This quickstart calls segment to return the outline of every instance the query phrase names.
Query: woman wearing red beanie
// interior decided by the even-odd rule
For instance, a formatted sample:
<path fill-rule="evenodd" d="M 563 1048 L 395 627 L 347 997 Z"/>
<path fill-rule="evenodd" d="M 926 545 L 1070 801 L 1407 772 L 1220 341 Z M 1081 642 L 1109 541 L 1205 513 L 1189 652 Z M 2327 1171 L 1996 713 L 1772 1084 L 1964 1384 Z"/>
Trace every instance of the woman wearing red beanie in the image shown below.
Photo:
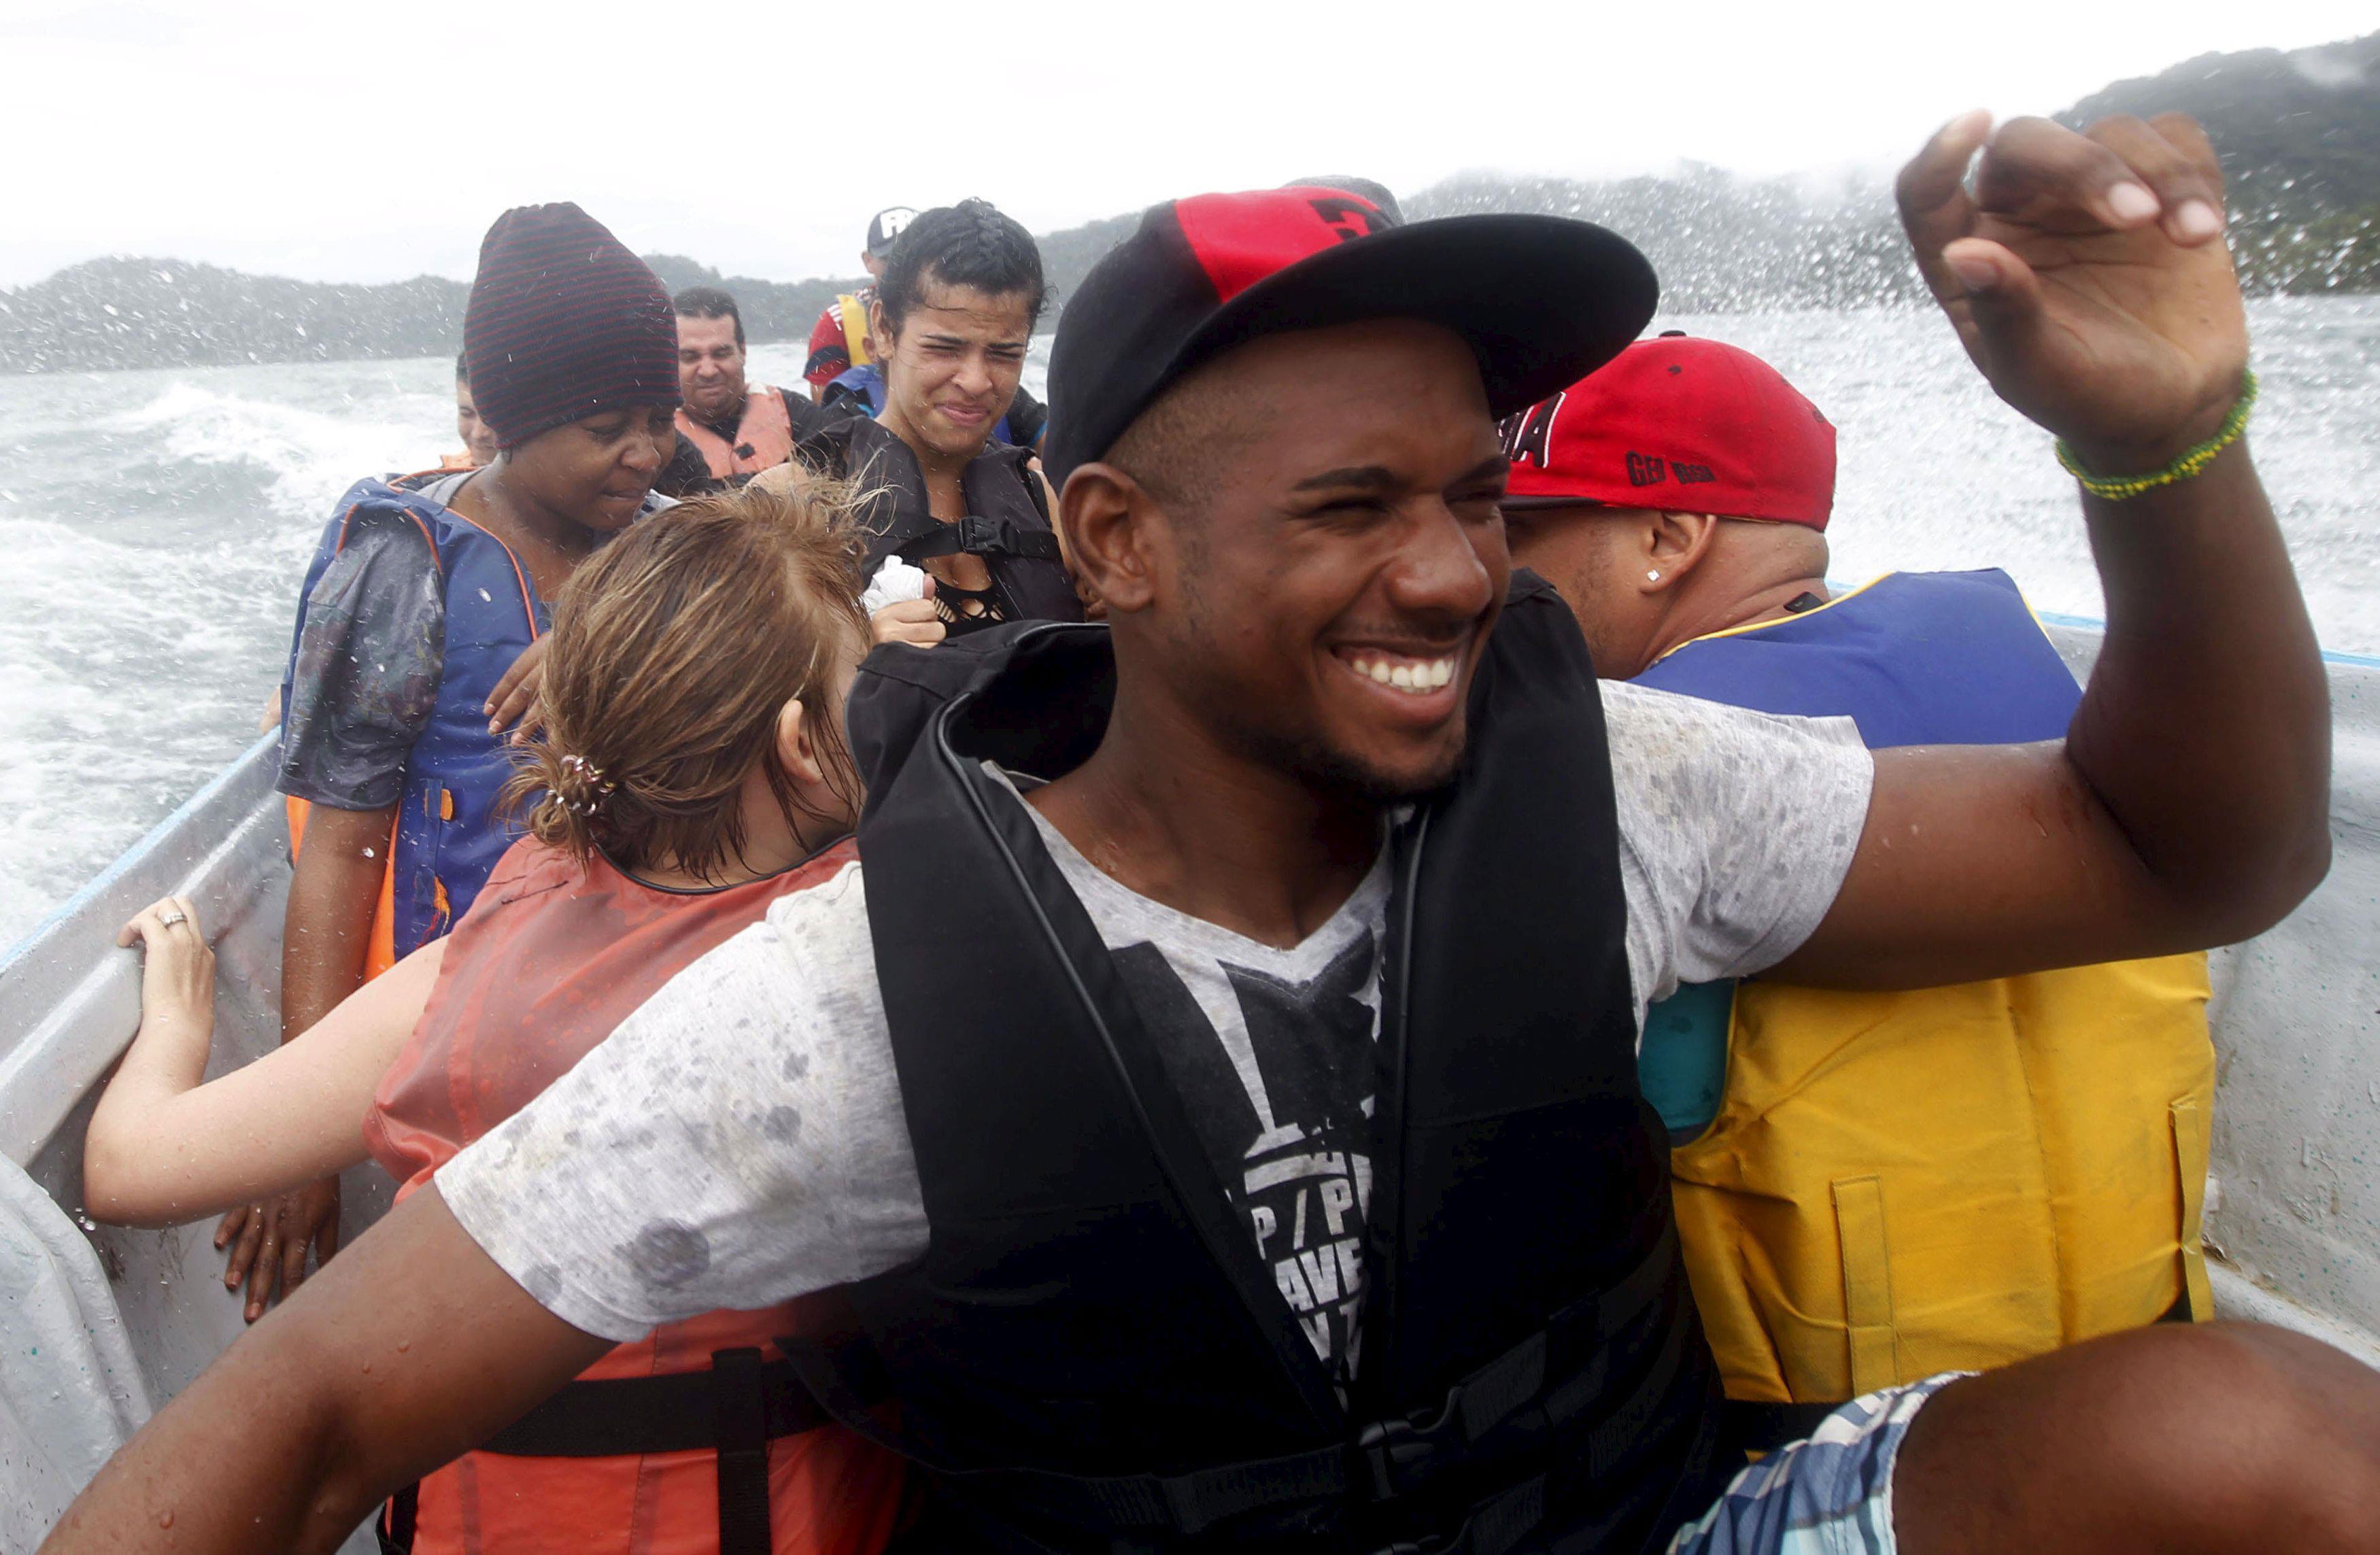
<path fill-rule="evenodd" d="M 494 463 L 475 470 L 359 482 L 340 501 L 305 579 L 283 693 L 280 790 L 293 798 L 293 836 L 303 831 L 284 926 L 282 1039 L 302 1034 L 370 976 L 445 930 L 466 911 L 512 838 L 493 812 L 511 769 L 490 706 L 501 677 L 547 627 L 549 600 L 604 540 L 668 500 L 651 495 L 652 481 L 673 452 L 678 389 L 674 315 L 662 282 L 599 223 L 570 203 L 509 210 L 487 232 L 467 316 L 465 355 L 478 408 L 501 447 Z M 338 1195 L 334 1177 L 225 1218 L 216 1242 L 233 1245 L 227 1284 L 249 1281 L 249 1318 L 303 1277 L 309 1248 L 327 1257 L 337 1246 Z"/>

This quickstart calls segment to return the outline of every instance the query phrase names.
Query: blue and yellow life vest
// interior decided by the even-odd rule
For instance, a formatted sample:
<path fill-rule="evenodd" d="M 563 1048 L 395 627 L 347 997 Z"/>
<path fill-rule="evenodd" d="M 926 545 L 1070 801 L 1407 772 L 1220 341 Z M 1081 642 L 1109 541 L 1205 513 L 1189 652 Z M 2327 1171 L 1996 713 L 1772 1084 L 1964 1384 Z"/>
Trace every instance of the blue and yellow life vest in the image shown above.
<path fill-rule="evenodd" d="M 1896 994 L 1807 990 L 1755 979 L 1683 989 L 1647 1014 L 1643 1058 L 1645 1090 L 1673 1131 L 1673 1197 L 1694 1292 L 1730 1398 L 1763 1404 L 1829 1403 L 1945 1369 L 1989 1367 L 2168 1315 L 2185 1297 L 2192 1317 L 2210 1316 L 2199 1236 L 2214 1076 L 2204 956 L 2192 954 Z M 2042 741 L 2062 737 L 2080 699 L 2075 682 L 2006 574 L 1895 574 L 1812 612 L 1694 640 L 1658 662 L 1637 683 L 1772 713 L 1852 716 L 1868 747 Z"/>
<path fill-rule="evenodd" d="M 506 669 L 549 626 L 549 613 L 525 569 L 504 542 L 443 505 L 468 477 L 465 473 L 417 487 L 416 477 L 394 483 L 371 478 L 358 482 L 342 498 L 307 573 L 283 687 L 284 727 L 308 605 L 324 571 L 359 526 L 386 523 L 413 525 L 429 541 L 440 574 L 444 602 L 443 669 L 431 718 L 407 754 L 391 850 L 384 922 L 376 925 L 368 972 L 378 972 L 383 955 L 398 959 L 445 932 L 468 909 L 517 832 L 495 814 L 501 790 L 514 771 L 503 735 L 490 734 L 484 705 Z"/>

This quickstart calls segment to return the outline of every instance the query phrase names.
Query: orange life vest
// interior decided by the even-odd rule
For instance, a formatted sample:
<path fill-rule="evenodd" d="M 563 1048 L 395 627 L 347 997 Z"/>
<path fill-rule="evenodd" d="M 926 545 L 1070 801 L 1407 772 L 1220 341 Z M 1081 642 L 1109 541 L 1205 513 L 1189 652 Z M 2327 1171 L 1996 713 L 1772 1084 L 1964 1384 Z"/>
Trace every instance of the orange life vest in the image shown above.
<path fill-rule="evenodd" d="M 783 464 L 791 455 L 795 434 L 782 392 L 769 385 L 749 384 L 733 442 L 681 407 L 675 414 L 678 429 L 701 450 L 712 478 L 723 480 L 735 476 L 749 476 Z"/>
<path fill-rule="evenodd" d="M 391 968 L 395 964 L 395 875 L 393 868 L 383 870 L 368 936 L 366 958 L 362 969 L 363 981 L 370 981 Z M 309 800 L 285 796 L 285 808 L 290 840 L 290 856 L 293 865 L 300 850 L 310 808 Z M 395 844 L 395 824 L 393 820 L 387 856 L 393 857 Z"/>
<path fill-rule="evenodd" d="M 849 842 L 788 872 L 710 893 L 670 893 L 642 885 L 598 857 L 583 867 L 566 854 L 525 838 L 510 850 L 449 939 L 445 959 L 419 1026 L 382 1081 L 363 1135 L 374 1157 L 404 1184 L 399 1197 L 420 1187 L 445 1160 L 542 1093 L 684 966 L 761 917 L 772 902 L 830 876 L 852 857 Z M 609 1457 L 520 1457 L 475 1451 L 427 1476 L 419 1487 L 413 1549 L 419 1555 L 477 1555 L 543 1549 L 622 1555 L 713 1555 L 720 1541 L 715 1452 L 697 1451 Z M 877 1555 L 894 1526 L 904 1476 L 898 1459 L 837 1427 L 776 1439 L 767 1452 L 772 1555 Z M 715 1351 L 752 1345 L 774 1359 L 776 1336 L 837 1325 L 838 1303 L 826 1294 L 759 1312 L 715 1312 L 671 1325 L 610 1352 L 581 1376 L 595 1381 L 706 1370 Z"/>

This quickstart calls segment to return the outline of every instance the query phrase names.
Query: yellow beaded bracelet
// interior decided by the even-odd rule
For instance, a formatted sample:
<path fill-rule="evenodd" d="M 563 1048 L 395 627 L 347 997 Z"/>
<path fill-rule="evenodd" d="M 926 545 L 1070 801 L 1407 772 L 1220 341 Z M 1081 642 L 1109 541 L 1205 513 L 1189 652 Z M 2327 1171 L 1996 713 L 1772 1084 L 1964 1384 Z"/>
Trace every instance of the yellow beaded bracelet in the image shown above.
<path fill-rule="evenodd" d="M 2129 500 L 2152 490 L 2194 478 L 2241 436 L 2258 395 L 2258 380 L 2253 371 L 2243 371 L 2241 391 L 2225 422 L 2215 435 L 2189 449 L 2161 469 L 2138 476 L 2107 478 L 2092 475 L 2062 438 L 2054 444 L 2058 462 L 2089 494 L 2110 502 Z"/>

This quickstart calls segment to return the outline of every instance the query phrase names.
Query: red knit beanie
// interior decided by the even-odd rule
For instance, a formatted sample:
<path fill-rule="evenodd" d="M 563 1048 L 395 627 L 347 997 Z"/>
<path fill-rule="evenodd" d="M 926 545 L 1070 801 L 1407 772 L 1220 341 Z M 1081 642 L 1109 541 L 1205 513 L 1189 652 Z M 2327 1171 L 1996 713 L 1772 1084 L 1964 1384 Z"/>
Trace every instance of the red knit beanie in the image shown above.
<path fill-rule="evenodd" d="M 657 276 L 606 229 L 575 204 L 567 202 L 510 209 L 495 221 L 483 241 L 465 324 L 465 353 L 477 409 L 507 450 L 553 427 L 623 407 L 679 404 L 675 322 L 668 292 Z"/>

